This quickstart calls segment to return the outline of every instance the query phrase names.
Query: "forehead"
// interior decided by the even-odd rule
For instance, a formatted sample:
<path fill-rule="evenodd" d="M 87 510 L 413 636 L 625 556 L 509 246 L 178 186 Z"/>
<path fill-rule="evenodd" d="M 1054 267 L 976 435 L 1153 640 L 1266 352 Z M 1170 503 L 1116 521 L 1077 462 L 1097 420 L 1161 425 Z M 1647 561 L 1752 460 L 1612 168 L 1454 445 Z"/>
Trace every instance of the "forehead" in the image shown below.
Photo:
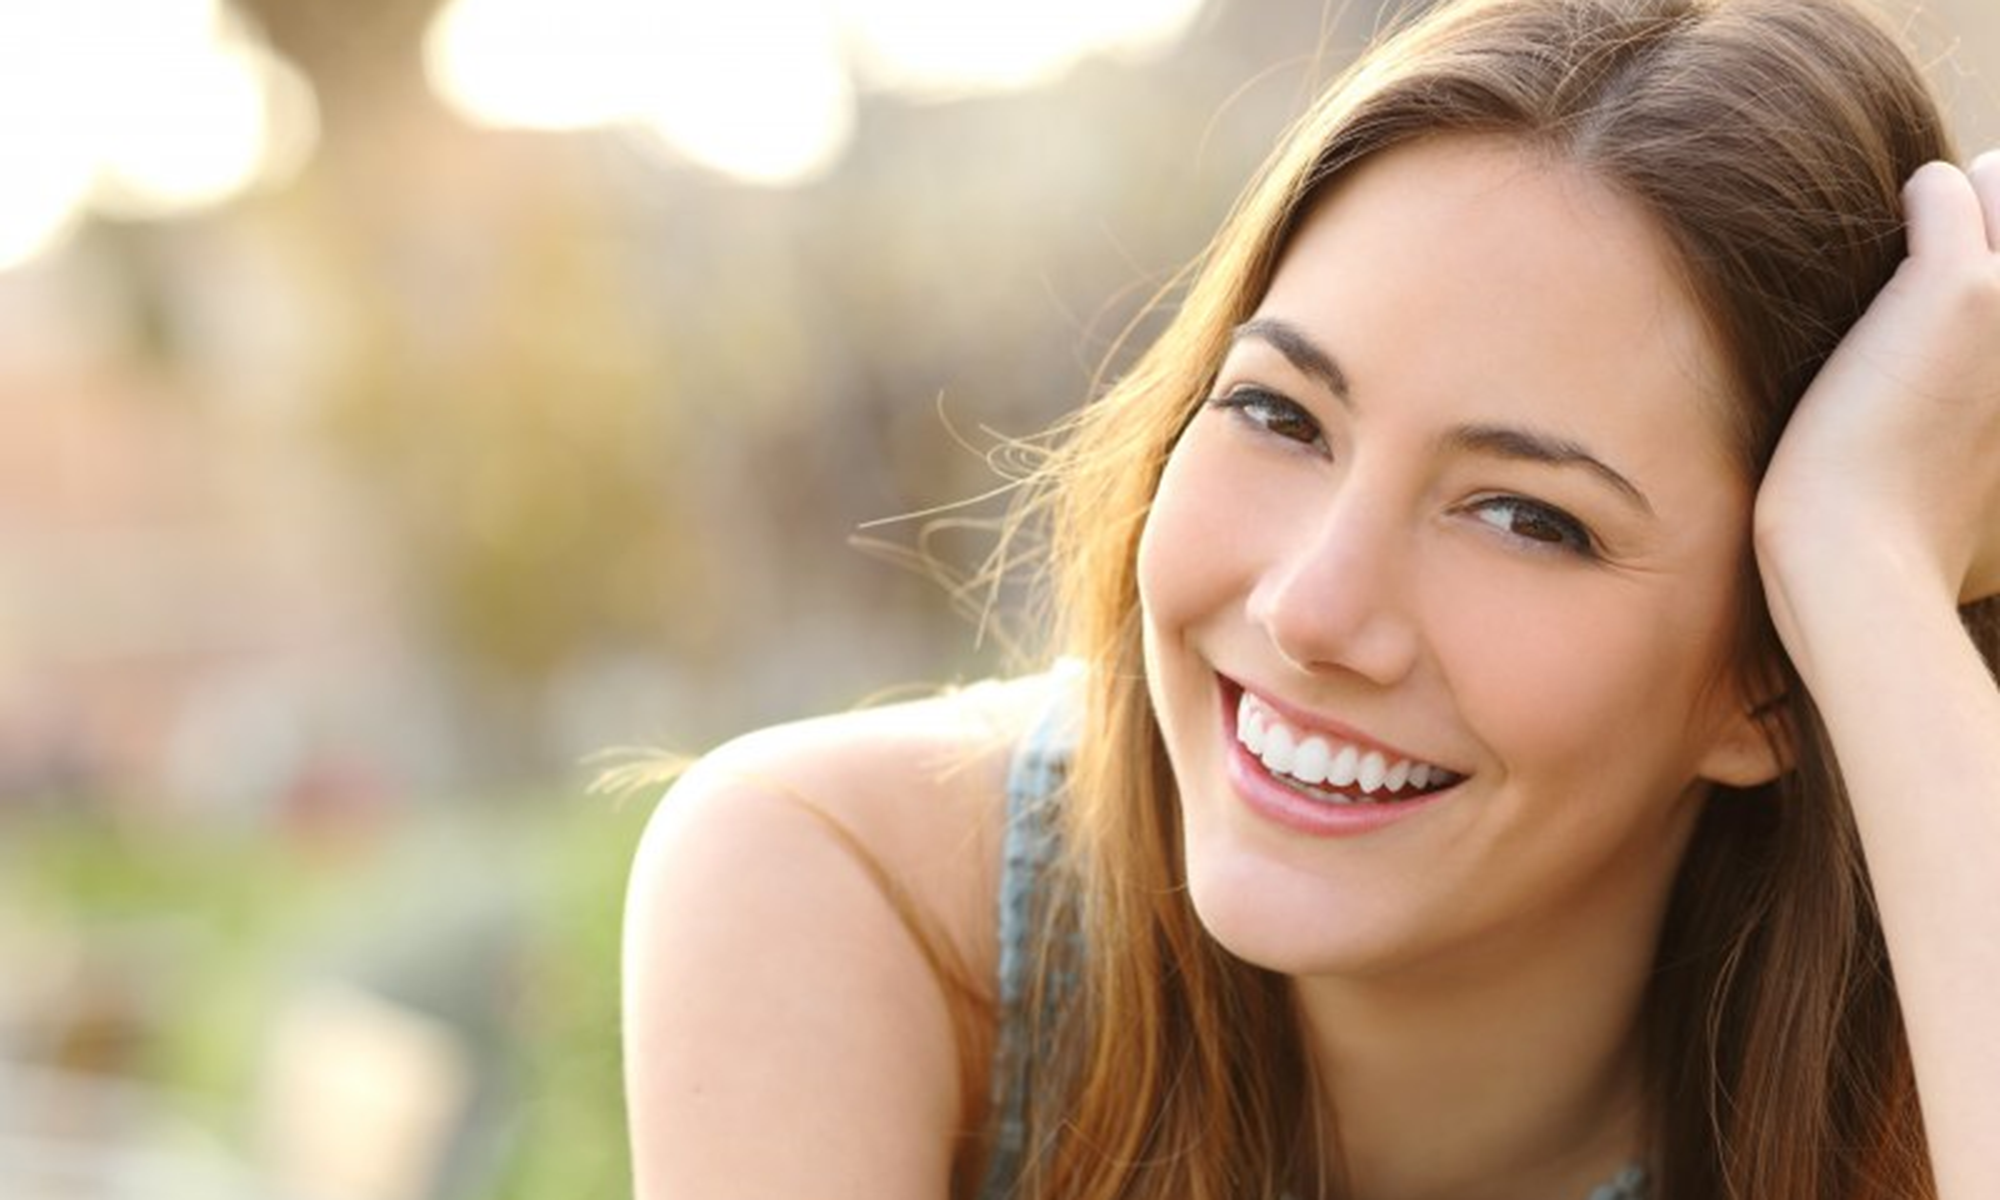
<path fill-rule="evenodd" d="M 1720 350 L 1663 234 L 1639 207 L 1575 165 L 1501 137 L 1450 136 L 1428 139 L 1377 154 L 1341 176 L 1308 210 L 1283 253 L 1258 313 L 1297 323 L 1337 357 L 1363 412 L 1375 401 L 1453 400 L 1482 407 L 1485 420 L 1516 414 L 1574 432 L 1656 449 L 1667 438 L 1683 453 L 1696 445 L 1717 464 L 1729 464 L 1725 374 Z"/>

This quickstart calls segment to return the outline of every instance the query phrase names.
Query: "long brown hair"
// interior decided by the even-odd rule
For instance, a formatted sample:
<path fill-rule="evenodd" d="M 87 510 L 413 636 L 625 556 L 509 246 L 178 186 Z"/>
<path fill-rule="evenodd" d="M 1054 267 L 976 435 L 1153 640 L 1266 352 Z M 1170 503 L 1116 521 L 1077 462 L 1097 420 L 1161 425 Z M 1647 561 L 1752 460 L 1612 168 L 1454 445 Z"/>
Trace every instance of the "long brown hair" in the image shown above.
<path fill-rule="evenodd" d="M 1294 126 L 1192 272 L 1168 330 L 1106 395 L 1077 414 L 1030 494 L 1029 509 L 1046 512 L 1060 650 L 1087 664 L 1086 704 L 1063 817 L 1066 855 L 1046 910 L 1039 995 L 1061 988 L 1061 1005 L 1031 1005 L 1041 1043 L 1060 1046 L 1034 1095 L 1025 1195 L 1070 1200 L 1275 1197 L 1286 1191 L 1338 1190 L 1339 1167 L 1318 1145 L 1310 1076 L 1285 980 L 1228 956 L 1203 931 L 1182 887 L 1175 783 L 1145 691 L 1134 556 L 1166 456 L 1213 379 L 1232 329 L 1252 313 L 1295 226 L 1326 183 L 1369 155 L 1440 132 L 1493 133 L 1578 165 L 1649 213 L 1666 236 L 1733 374 L 1729 420 L 1745 476 L 1757 477 L 1804 386 L 1904 256 L 1899 188 L 1920 163 L 1951 153 L 1939 114 L 1908 54 L 1867 15 L 1844 3 L 1785 0 L 1470 0 L 1442 5 L 1369 52 Z M 1746 561 L 1741 661 L 1796 766 L 1771 786 L 1710 797 L 1670 905 L 1644 1015 L 1655 1196 L 1883 1200 L 1934 1193 L 1896 996 L 1850 810 L 1820 722 L 1777 648 Z M 1990 605 L 1967 615 L 1992 662 L 2000 626 Z"/>

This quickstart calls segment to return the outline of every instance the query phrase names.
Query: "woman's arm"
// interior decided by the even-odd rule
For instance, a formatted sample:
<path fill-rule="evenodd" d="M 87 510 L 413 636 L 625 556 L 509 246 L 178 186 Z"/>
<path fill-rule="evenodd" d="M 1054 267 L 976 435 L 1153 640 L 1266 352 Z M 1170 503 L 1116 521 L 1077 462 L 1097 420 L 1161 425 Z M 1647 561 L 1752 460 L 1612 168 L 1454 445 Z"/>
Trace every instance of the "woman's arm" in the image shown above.
<path fill-rule="evenodd" d="M 1815 382 L 1782 440 L 1758 499 L 1757 547 L 1775 624 L 1830 732 L 1854 805 L 1904 1011 L 1940 1196 L 1970 1200 L 2000 1194 L 2000 828 L 2000 692 L 1960 621 L 1956 605 L 2000 589 L 2000 157 L 1988 154 L 1968 174 L 1938 163 L 1923 168 L 1906 187 L 1910 256 Z"/>
<path fill-rule="evenodd" d="M 635 868 L 626 917 L 624 999 L 626 1074 L 636 1193 L 643 1200 L 685 1200 L 802 1196 L 938 1200 L 945 1196 L 958 1096 L 948 1017 L 936 984 L 885 899 L 845 848 L 793 802 L 748 784 L 698 771 L 675 788 L 646 834 Z"/>
<path fill-rule="evenodd" d="M 675 786 L 648 828 L 634 866 L 625 926 L 624 1047 L 636 1190 L 640 1200 L 714 1200 L 792 1196 L 889 1200 L 943 1200 L 966 1122 L 965 1085 L 945 989 L 892 901 L 856 852 L 866 853 L 972 961 L 992 909 L 994 838 L 984 812 L 1004 760 L 989 753 L 967 759 L 968 725 L 941 701 L 817 721 L 752 735 L 707 758 Z M 853 837 L 843 842 L 827 816 Z"/>

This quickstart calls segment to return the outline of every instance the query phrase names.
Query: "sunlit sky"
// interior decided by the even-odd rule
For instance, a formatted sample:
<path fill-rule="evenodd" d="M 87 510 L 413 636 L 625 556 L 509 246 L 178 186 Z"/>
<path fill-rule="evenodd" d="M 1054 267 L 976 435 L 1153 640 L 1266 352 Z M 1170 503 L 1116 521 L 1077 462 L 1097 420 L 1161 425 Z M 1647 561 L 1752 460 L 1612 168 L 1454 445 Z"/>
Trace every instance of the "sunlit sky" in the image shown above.
<path fill-rule="evenodd" d="M 858 93 L 884 91 L 932 99 L 1038 86 L 1092 55 L 1141 56 L 1169 46 L 1188 28 L 1204 0 L 732 0 L 724 5 L 651 0 L 445 0 L 425 37 L 424 62 L 434 91 L 475 125 L 553 130 L 632 127 L 650 132 L 669 154 L 753 185 L 783 186 L 811 178 L 836 163 L 854 136 Z M 319 127 L 310 84 L 222 0 L 12 0 L 0 4 L 0 253 L 0 271 L 52 252 L 85 217 L 167 218 L 210 207 L 292 176 L 311 155 Z"/>

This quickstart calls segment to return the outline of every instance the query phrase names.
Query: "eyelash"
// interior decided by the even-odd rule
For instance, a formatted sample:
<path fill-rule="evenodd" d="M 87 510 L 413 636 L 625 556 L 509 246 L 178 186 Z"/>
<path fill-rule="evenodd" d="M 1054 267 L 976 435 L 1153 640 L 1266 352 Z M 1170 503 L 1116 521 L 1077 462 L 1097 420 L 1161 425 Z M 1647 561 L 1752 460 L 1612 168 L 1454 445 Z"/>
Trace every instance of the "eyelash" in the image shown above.
<path fill-rule="evenodd" d="M 1258 387 L 1241 387 L 1210 399 L 1208 403 L 1216 409 L 1236 412 L 1259 427 L 1287 440 L 1310 446 L 1324 446 L 1324 437 L 1317 420 L 1299 404 L 1277 393 Z M 1297 437 L 1278 429 L 1280 422 L 1293 422 L 1309 431 L 1307 436 Z"/>
<path fill-rule="evenodd" d="M 1561 553 L 1592 561 L 1602 558 L 1600 546 L 1586 525 L 1560 508 L 1520 496 L 1503 494 L 1481 497 L 1465 504 L 1465 510 L 1538 552 Z M 1325 448 L 1325 439 L 1318 422 L 1302 405 L 1274 392 L 1259 387 L 1241 387 L 1208 399 L 1209 407 L 1238 414 L 1266 432 L 1303 446 Z M 1518 532 L 1511 521 L 1505 524 L 1488 519 L 1486 513 L 1509 512 L 1517 522 L 1523 518 L 1555 534 L 1549 538 Z M 1291 433 L 1280 427 L 1290 425 Z"/>
<path fill-rule="evenodd" d="M 1568 554 L 1594 561 L 1602 557 L 1596 540 L 1582 523 L 1562 510 L 1544 503 L 1511 494 L 1480 498 L 1468 504 L 1466 508 L 1517 540 L 1532 545 L 1535 549 Z M 1484 514 L 1498 511 L 1508 511 L 1553 530 L 1555 537 L 1532 536 L 1487 519 Z"/>

